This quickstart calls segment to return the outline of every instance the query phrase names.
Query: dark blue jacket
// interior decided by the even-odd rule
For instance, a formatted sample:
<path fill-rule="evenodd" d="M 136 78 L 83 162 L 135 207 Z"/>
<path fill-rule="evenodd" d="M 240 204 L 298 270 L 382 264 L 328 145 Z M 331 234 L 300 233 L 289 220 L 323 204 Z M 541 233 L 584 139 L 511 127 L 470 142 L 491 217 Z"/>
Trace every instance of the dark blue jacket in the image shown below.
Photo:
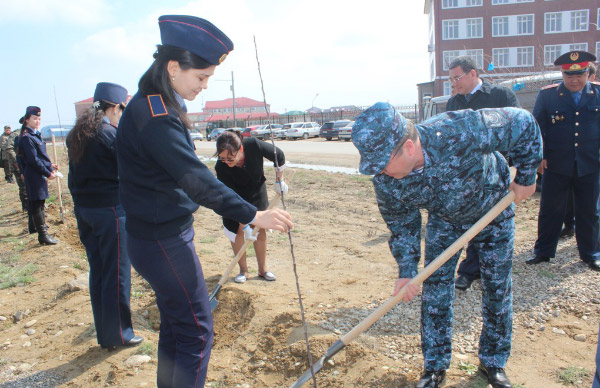
<path fill-rule="evenodd" d="M 26 127 L 18 142 L 18 146 L 20 151 L 22 168 L 28 197 L 29 200 L 44 200 L 48 198 L 48 188 L 47 179 L 51 174 L 53 170 L 52 164 L 46 150 L 46 144 L 42 139 L 39 130 L 34 134 L 32 129 Z"/>
<path fill-rule="evenodd" d="M 193 142 L 188 131 L 177 116 L 163 104 L 159 94 L 153 97 L 144 95 L 138 92 L 127 105 L 120 122 L 117 133 L 117 150 L 120 184 L 120 199 L 127 216 L 127 231 L 135 237 L 149 240 L 175 236 L 192 225 L 193 221 L 192 213 L 201 205 L 211 209 L 221 216 L 233 219 L 241 223 L 249 223 L 256 216 L 256 208 L 244 200 L 218 180 L 198 158 L 194 151 Z"/>
<path fill-rule="evenodd" d="M 116 148 L 116 128 L 108 123 L 103 122 L 94 138 L 87 144 L 81 160 L 77 163 L 69 162 L 69 168 L 68 185 L 75 205 L 87 208 L 113 207 L 119 204 L 119 185 Z"/>
<path fill-rule="evenodd" d="M 588 82 L 584 88 L 578 105 L 576 107 L 572 94 L 563 84 L 548 86 L 540 90 L 534 106 L 533 114 L 540 126 L 544 142 L 543 153 L 543 158 L 547 160 L 547 170 L 566 176 L 572 176 L 576 165 L 577 171 L 577 176 L 584 176 L 588 174 L 600 172 L 600 84 Z"/>
<path fill-rule="evenodd" d="M 452 111 L 465 109 L 469 109 L 477 110 L 487 108 L 521 107 L 514 92 L 508 88 L 499 86 L 493 86 L 483 79 L 481 88 L 477 91 L 469 101 L 467 101 L 464 95 L 456 94 L 449 99 L 446 106 L 446 111 Z"/>

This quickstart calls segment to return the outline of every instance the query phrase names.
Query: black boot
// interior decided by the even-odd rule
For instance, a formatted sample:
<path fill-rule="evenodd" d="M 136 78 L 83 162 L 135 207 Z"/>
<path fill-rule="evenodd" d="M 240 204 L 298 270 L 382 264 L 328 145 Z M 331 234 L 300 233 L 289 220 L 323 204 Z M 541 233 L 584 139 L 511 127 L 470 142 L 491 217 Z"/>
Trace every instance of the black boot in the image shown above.
<path fill-rule="evenodd" d="M 32 214 L 28 213 L 28 230 L 29 234 L 32 234 L 37 232 L 36 228 L 34 223 Z"/>
<path fill-rule="evenodd" d="M 43 212 L 32 215 L 35 225 L 38 232 L 38 240 L 41 245 L 53 245 L 57 244 L 57 241 L 53 239 L 49 236 L 47 231 L 44 227 L 44 216 Z"/>

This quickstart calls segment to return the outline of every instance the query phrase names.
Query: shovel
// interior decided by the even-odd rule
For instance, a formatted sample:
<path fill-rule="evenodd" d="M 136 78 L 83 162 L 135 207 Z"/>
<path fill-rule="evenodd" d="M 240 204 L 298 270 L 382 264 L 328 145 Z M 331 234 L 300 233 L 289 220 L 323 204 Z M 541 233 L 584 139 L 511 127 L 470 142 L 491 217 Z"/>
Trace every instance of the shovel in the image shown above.
<path fill-rule="evenodd" d="M 211 310 L 212 313 L 215 309 L 219 303 L 216 297 L 222 286 L 226 281 L 230 273 L 241 257 L 246 251 L 248 247 L 254 241 L 250 240 L 246 240 L 240 249 L 228 266 L 210 296 L 209 299 Z M 272 209 L 279 201 L 281 197 L 281 193 L 277 193 L 269 205 L 267 209 L 268 210 Z M 287 180 L 289 184 L 296 170 L 291 170 L 291 172 Z M 261 228 L 255 227 L 253 231 L 253 236 L 257 235 L 260 229 Z"/>
<path fill-rule="evenodd" d="M 327 350 L 326 354 L 315 363 L 290 387 L 293 388 L 299 388 L 311 378 L 313 373 L 315 374 L 322 369 L 324 363 L 336 354 L 347 345 L 368 329 L 379 319 L 395 306 L 402 298 L 406 291 L 407 286 L 410 284 L 417 286 L 421 284 L 463 247 L 513 202 L 515 195 L 512 190 L 505 196 L 479 220 L 462 235 L 450 246 L 445 250 L 433 261 L 412 279 L 406 285 L 400 289 L 397 295 L 390 298 L 349 332 L 337 341 Z"/>

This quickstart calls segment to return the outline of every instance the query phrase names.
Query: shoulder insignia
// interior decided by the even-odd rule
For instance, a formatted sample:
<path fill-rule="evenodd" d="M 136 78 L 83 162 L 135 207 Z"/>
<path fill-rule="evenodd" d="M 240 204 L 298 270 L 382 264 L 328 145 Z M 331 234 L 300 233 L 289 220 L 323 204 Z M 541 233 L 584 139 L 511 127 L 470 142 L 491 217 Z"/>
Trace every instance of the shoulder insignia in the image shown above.
<path fill-rule="evenodd" d="M 153 95 L 148 95 L 147 97 L 152 116 L 153 117 L 168 115 L 167 109 L 165 105 L 161 95 L 160 94 L 157 94 Z"/>
<path fill-rule="evenodd" d="M 558 87 L 561 84 L 556 83 L 554 84 L 547 85 L 541 88 L 541 90 L 545 90 Z"/>
<path fill-rule="evenodd" d="M 590 81 L 590 83 L 595 85 L 600 86 L 600 82 L 598 81 Z"/>

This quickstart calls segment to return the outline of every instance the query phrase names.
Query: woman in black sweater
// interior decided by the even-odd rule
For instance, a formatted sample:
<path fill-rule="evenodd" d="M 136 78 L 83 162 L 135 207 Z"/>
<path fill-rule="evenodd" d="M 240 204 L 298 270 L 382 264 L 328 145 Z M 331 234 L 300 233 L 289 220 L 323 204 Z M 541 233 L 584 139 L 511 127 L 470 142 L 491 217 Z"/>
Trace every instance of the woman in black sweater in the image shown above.
<path fill-rule="evenodd" d="M 285 167 L 285 157 L 282 151 L 269 143 L 253 138 L 244 138 L 238 131 L 226 131 L 217 138 L 216 146 L 219 159 L 215 166 L 218 179 L 259 210 L 265 210 L 268 206 L 268 202 L 263 165 L 263 157 L 274 162 L 277 157 L 277 163 L 273 163 L 276 169 L 275 189 L 277 193 L 287 192 L 287 186 L 283 180 L 283 171 Z M 232 247 L 236 255 L 244 243 L 245 239 L 252 238 L 252 229 L 249 225 L 244 226 L 234 220 L 223 217 L 225 235 L 231 240 Z M 265 230 L 261 229 L 253 242 L 258 264 L 258 275 L 264 279 L 270 281 L 276 280 L 276 275 L 266 269 L 266 250 L 267 242 Z M 248 277 L 248 268 L 245 252 L 239 260 L 240 273 L 233 279 L 238 283 L 244 283 Z"/>

